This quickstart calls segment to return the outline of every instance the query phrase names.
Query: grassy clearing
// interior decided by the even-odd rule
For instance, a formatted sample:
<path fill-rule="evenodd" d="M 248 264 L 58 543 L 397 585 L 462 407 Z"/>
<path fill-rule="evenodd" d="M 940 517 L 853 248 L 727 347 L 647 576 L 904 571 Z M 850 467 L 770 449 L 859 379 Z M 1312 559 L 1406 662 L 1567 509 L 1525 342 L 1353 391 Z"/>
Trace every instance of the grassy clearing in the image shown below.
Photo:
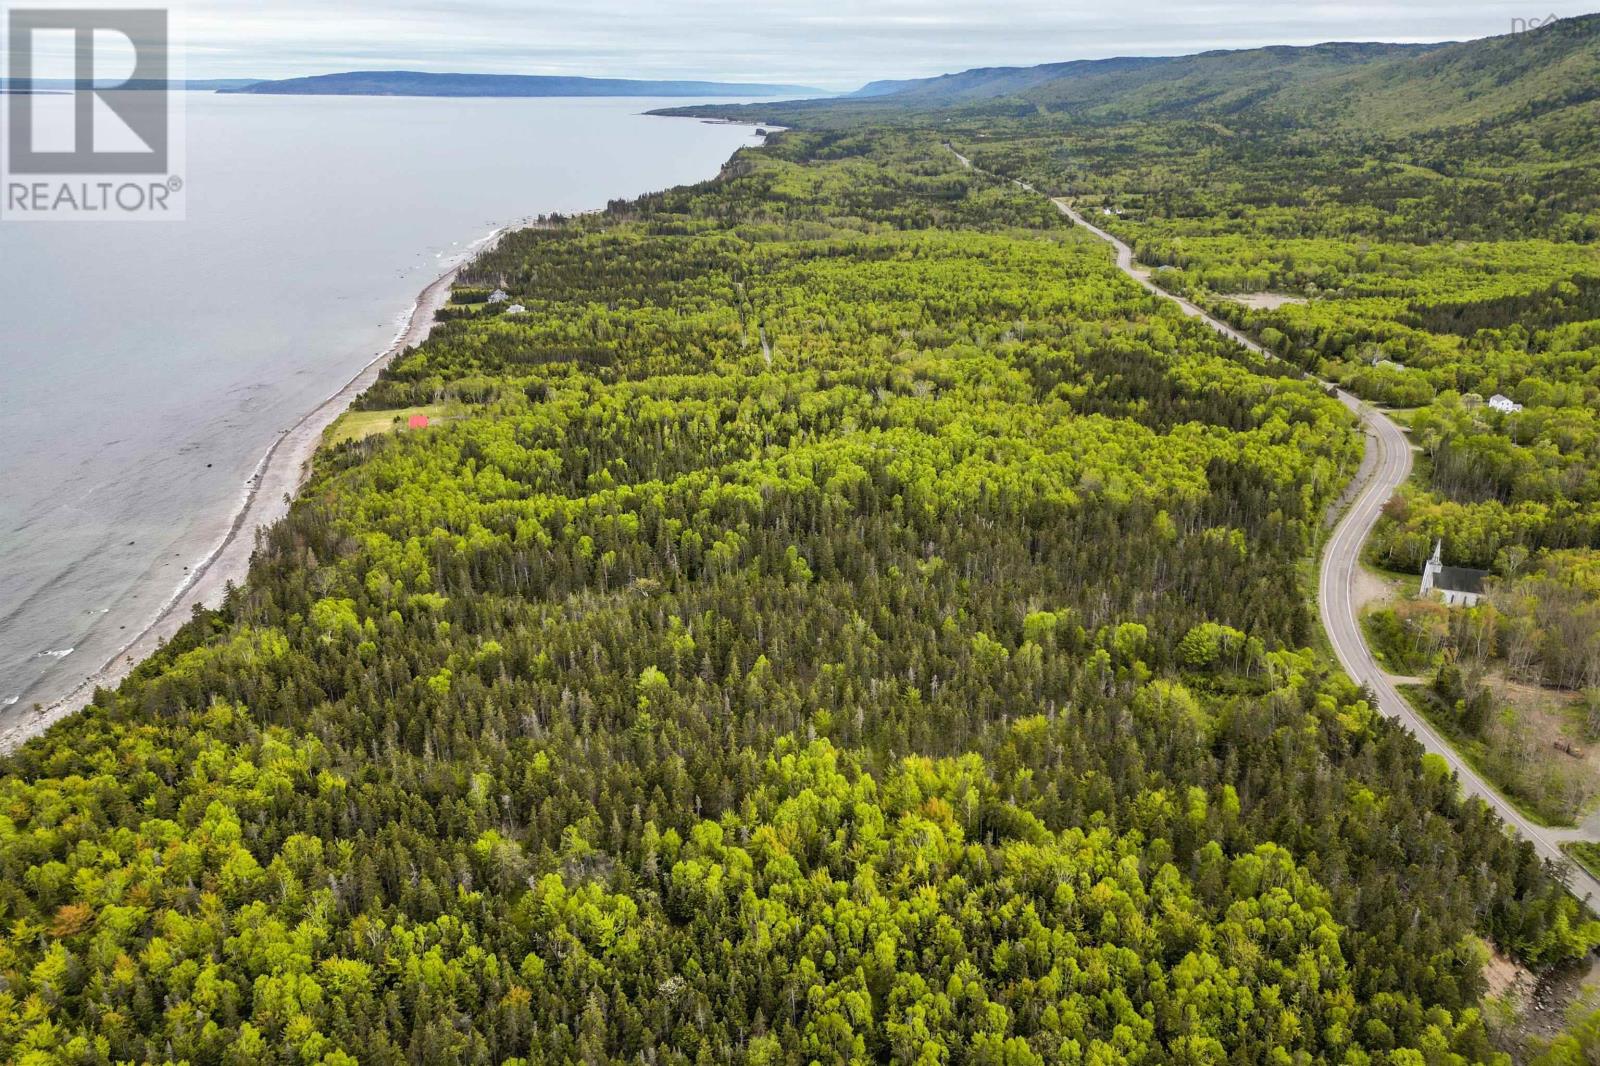
<path fill-rule="evenodd" d="M 1413 596 L 1420 583 L 1420 572 L 1396 570 L 1381 565 L 1369 558 L 1363 558 L 1362 563 L 1363 567 L 1376 577 L 1395 586 L 1397 593 L 1402 592 Z"/>
<path fill-rule="evenodd" d="M 372 410 L 352 410 L 345 413 L 326 431 L 324 443 L 330 447 L 350 441 L 360 440 L 378 434 L 392 431 L 404 426 L 412 415 L 425 415 L 432 421 L 448 417 L 457 405 L 441 403 L 394 409 Z"/>
<path fill-rule="evenodd" d="M 1413 418 L 1419 412 L 1427 409 L 1422 407 L 1393 407 L 1385 406 L 1381 409 L 1387 417 L 1398 424 L 1409 433 L 1412 428 Z"/>

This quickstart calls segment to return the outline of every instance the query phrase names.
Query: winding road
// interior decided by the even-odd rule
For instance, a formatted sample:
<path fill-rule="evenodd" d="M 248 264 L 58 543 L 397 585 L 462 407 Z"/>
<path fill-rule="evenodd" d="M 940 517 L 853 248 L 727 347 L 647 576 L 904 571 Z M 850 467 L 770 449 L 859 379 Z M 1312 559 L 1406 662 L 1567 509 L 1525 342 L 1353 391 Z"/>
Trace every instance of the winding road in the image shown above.
<path fill-rule="evenodd" d="M 1534 824 L 1490 786 L 1412 707 L 1374 658 L 1363 637 L 1359 621 L 1359 607 L 1353 592 L 1362 546 L 1378 521 L 1384 505 L 1411 474 L 1413 450 L 1404 432 L 1392 419 L 1347 391 L 1335 388 L 1338 399 L 1360 419 L 1366 432 L 1369 458 L 1359 474 L 1354 499 L 1324 546 L 1319 572 L 1318 601 L 1322 621 L 1339 662 L 1350 676 L 1373 693 L 1380 711 L 1410 729 L 1428 752 L 1443 758 L 1456 775 L 1463 792 L 1483 800 L 1515 833 L 1528 841 L 1540 856 L 1556 864 L 1571 892 L 1600 914 L 1600 880 L 1566 857 L 1559 846 L 1563 841 L 1596 839 L 1587 829 L 1551 829 Z M 1124 242 L 1086 220 L 1066 198 L 1050 198 L 1057 208 L 1075 223 L 1113 247 L 1118 268 L 1151 293 L 1178 305 L 1183 312 L 1250 350 L 1270 358 L 1277 358 L 1257 343 L 1188 300 L 1159 288 L 1136 263 L 1132 249 Z M 970 160 L 946 145 L 966 169 L 974 169 Z M 1012 179 L 1018 187 L 1035 192 L 1030 184 Z"/>

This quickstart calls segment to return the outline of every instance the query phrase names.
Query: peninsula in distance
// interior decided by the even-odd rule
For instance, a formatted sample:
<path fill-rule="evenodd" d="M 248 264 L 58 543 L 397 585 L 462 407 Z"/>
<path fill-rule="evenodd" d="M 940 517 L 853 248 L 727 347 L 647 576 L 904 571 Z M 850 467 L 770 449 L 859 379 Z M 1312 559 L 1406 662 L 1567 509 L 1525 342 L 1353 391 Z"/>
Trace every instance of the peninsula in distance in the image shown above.
<path fill-rule="evenodd" d="M 830 95 L 819 89 L 799 85 L 675 80 L 651 80 L 557 76 L 396 71 L 348 72 L 255 82 L 218 88 L 218 92 L 275 95 L 411 96 L 416 97 L 713 97 L 816 97 Z"/>

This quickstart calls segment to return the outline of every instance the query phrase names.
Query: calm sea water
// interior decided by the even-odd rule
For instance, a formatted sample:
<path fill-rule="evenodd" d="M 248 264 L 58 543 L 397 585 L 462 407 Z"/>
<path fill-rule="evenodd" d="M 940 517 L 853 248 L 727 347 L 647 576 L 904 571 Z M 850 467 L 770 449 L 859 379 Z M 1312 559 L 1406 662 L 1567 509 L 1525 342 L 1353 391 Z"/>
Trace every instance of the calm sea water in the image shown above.
<path fill-rule="evenodd" d="M 0 224 L 0 707 L 51 702 L 95 670 L 152 617 L 210 542 L 275 435 L 334 391 L 391 341 L 416 295 L 460 249 L 498 226 L 529 215 L 600 208 L 607 200 L 710 177 L 737 147 L 754 142 L 751 129 L 642 115 L 664 101 L 629 99 L 458 100 L 194 95 L 187 99 L 187 220 L 180 223 Z"/>

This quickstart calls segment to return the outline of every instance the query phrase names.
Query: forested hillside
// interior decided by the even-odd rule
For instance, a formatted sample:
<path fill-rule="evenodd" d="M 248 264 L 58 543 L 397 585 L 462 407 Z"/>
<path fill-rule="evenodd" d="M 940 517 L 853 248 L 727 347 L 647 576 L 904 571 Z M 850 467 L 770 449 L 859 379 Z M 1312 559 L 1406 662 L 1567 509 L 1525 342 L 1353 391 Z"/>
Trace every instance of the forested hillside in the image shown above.
<path fill-rule="evenodd" d="M 1374 542 L 1376 562 L 1413 573 L 1442 538 L 1447 561 L 1515 578 L 1530 554 L 1600 549 L 1600 47 L 1600 15 L 1585 15 L 1486 40 L 1424 48 L 1338 45 L 1214 53 L 1173 59 L 1074 63 L 1006 71 L 979 71 L 907 84 L 874 98 L 720 109 L 810 127 L 867 122 L 933 128 L 982 168 L 1072 199 L 1131 245 L 1162 287 L 1191 297 L 1249 331 L 1288 360 L 1380 403 L 1421 410 L 1410 421 L 1427 460 L 1421 479 L 1395 507 Z M 1498 393 L 1521 410 L 1486 405 Z"/>
<path fill-rule="evenodd" d="M 1285 359 L 1400 411 L 1423 455 L 1418 477 L 1390 508 L 1370 546 L 1373 564 L 1413 575 L 1441 540 L 1447 563 L 1491 570 L 1499 591 L 1480 623 L 1483 639 L 1443 641 L 1445 654 L 1471 660 L 1468 706 L 1489 700 L 1474 676 L 1490 668 L 1600 704 L 1600 594 L 1587 579 L 1587 554 L 1600 549 L 1600 107 L 1600 16 L 1587 14 L 1506 36 L 1416 50 L 1326 46 L 976 72 L 909 85 L 873 99 L 761 106 L 779 121 L 827 127 L 866 121 L 932 128 L 980 167 L 1072 200 L 1131 245 L 1157 283 L 1243 328 Z M 1405 642 L 1433 644 L 1433 627 L 1417 617 Z M 1481 710 L 1454 724 L 1476 735 Z M 1600 740 L 1600 727 L 1582 726 L 1583 740 Z"/>
<path fill-rule="evenodd" d="M 311 486 L 263 543 L 249 581 L 93 706 L 8 758 L 0 786 L 0 1058 L 21 1063 L 1048 1062 L 1500 1062 L 1479 1009 L 1486 941 L 1536 967 L 1584 955 L 1600 931 L 1542 865 L 1319 656 L 1300 576 L 1326 508 L 1356 468 L 1362 446 L 1349 414 L 1287 364 L 1259 361 L 1136 287 L 1044 200 L 960 168 L 931 133 L 872 131 L 786 136 L 735 158 L 720 180 L 513 234 L 471 268 L 435 336 L 392 366 L 361 403 L 369 412 L 438 403 L 461 417 L 344 442 L 321 454 Z M 481 301 L 501 285 L 525 311 Z"/>
<path fill-rule="evenodd" d="M 1282 355 L 1373 400 L 1419 411 L 1410 420 L 1427 460 L 1423 480 L 1378 533 L 1375 557 L 1386 566 L 1413 571 L 1442 538 L 1448 560 L 1514 578 L 1531 554 L 1600 548 L 1600 378 L 1600 154 L 1600 103 L 1600 17 L 1585 16 L 1509 37 L 1450 47 L 1407 62 L 1412 78 L 1389 85 L 1395 108 L 1451 98 L 1430 127 L 1378 120 L 1363 132 L 1319 126 L 1186 121 L 1106 125 L 1030 122 L 967 124 L 949 134 L 978 164 L 1073 197 L 1133 245 L 1164 287 L 1189 295 L 1249 330 Z M 1496 410 L 1485 402 L 1502 393 L 1521 408 Z M 1265 292 L 1291 298 L 1250 306 L 1250 295 Z"/>
<path fill-rule="evenodd" d="M 1467 610 L 1411 598 L 1373 611 L 1368 629 L 1394 673 L 1424 676 L 1411 690 L 1422 712 L 1510 801 L 1588 841 L 1596 764 L 1584 751 L 1600 739 L 1600 587 L 1592 578 L 1600 537 L 1600 99 L 1600 16 L 1584 15 L 1491 39 L 1412 50 L 1368 51 L 1340 45 L 969 73 L 881 90 L 880 97 L 724 110 L 806 128 L 847 128 L 860 122 L 927 129 L 982 169 L 1068 200 L 1130 245 L 1156 285 L 1194 300 L 1292 363 L 1387 407 L 1418 448 L 1416 470 L 1367 543 L 1368 582 L 1412 596 L 1421 564 L 1440 542 L 1446 563 L 1489 570 L 1484 601 Z M 1578 1062 L 1597 1053 L 1592 1020 L 1549 1061 Z M 1594 871 L 1599 850 L 1589 842 L 1573 848 Z"/>
<path fill-rule="evenodd" d="M 1580 120 L 1592 124 L 1600 93 L 1595 74 L 1600 61 L 1600 13 L 1561 18 L 1508 18 L 1511 33 L 1473 41 L 1436 44 L 1345 42 L 1208 51 L 1191 55 L 1080 60 L 1027 67 L 980 68 L 928 78 L 874 83 L 843 97 L 680 109 L 686 113 L 741 114 L 752 119 L 811 128 L 855 126 L 863 123 L 932 124 L 948 122 L 1065 119 L 1078 126 L 1128 122 L 1199 121 L 1231 127 L 1271 127 L 1283 132 L 1309 128 L 1362 139 L 1473 127 L 1480 137 L 1459 147 L 1487 155 L 1494 146 L 1480 138 L 1486 127 L 1517 129 L 1536 145 L 1538 127 Z"/>
<path fill-rule="evenodd" d="M 925 118 L 933 114 L 992 118 L 1030 116 L 1043 113 L 1071 114 L 1077 120 L 1175 117 L 1183 113 L 1238 114 L 1273 108 L 1279 95 L 1300 101 L 1293 88 L 1303 85 L 1313 93 L 1330 80 L 1375 61 L 1413 57 L 1428 51 L 1428 46 L 1373 43 L 1335 43 L 1305 47 L 1280 46 L 1169 57 L 1124 57 L 1064 62 L 1023 68 L 983 68 L 923 79 L 872 84 L 844 97 L 775 103 L 769 109 L 786 120 L 808 125 L 853 123 L 872 115 L 878 121 L 888 111 Z"/>

